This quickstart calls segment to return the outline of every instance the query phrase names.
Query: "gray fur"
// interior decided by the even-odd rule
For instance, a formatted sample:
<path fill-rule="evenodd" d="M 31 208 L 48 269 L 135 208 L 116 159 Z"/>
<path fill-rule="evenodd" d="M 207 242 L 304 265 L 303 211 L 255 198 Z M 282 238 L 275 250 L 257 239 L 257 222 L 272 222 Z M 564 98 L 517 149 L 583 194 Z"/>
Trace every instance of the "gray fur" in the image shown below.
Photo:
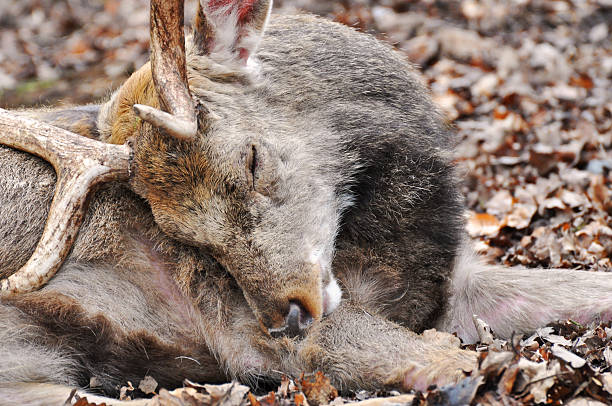
<path fill-rule="evenodd" d="M 462 206 L 451 161 L 453 136 L 414 70 L 396 53 L 373 38 L 343 26 L 309 16 L 272 18 L 258 51 L 247 66 L 220 61 L 188 45 L 188 71 L 192 94 L 200 106 L 200 138 L 192 143 L 174 141 L 147 125 L 134 121 L 135 173 L 129 184 L 107 185 L 96 192 L 70 257 L 52 281 L 40 291 L 0 301 L 0 398 L 11 399 L 8 404 L 50 404 L 40 398 L 40 391 L 50 390 L 60 405 L 68 387 L 85 387 L 91 377 L 100 378 L 104 395 L 116 395 L 118 386 L 151 375 L 164 387 L 180 385 L 183 378 L 206 382 L 223 381 L 234 377 L 251 384 L 278 378 L 281 372 L 295 376 L 304 371 L 322 370 L 343 390 L 363 388 L 419 388 L 456 381 L 476 365 L 476 354 L 458 349 L 459 340 L 449 334 L 428 330 L 434 326 L 473 341 L 472 313 L 477 313 L 503 335 L 528 331 L 557 317 L 611 315 L 612 275 L 559 271 L 543 272 L 485 267 L 463 251 Z M 0 277 L 12 273 L 26 261 L 42 230 L 51 197 L 54 176 L 48 164 L 26 154 L 0 147 Z M 293 299 L 321 306 L 332 277 L 339 279 L 344 299 L 323 318 L 319 315 L 303 337 L 272 338 L 267 332 Z M 85 121 L 97 120 L 96 137 L 111 142 L 123 95 L 120 89 L 106 105 L 86 111 Z M 81 112 L 38 116 L 53 123 Z M 257 152 L 256 176 L 250 175 L 249 157 L 254 146 Z M 586 289 L 596 295 L 598 302 L 584 294 Z"/>

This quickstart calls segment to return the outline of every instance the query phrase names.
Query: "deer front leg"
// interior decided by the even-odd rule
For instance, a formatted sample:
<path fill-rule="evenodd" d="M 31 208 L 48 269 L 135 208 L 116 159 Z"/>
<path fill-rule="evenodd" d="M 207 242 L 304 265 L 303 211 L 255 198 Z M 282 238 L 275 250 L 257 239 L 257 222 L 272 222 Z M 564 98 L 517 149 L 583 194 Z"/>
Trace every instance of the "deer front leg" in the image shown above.
<path fill-rule="evenodd" d="M 221 271 L 216 272 L 209 268 L 205 277 L 196 289 L 202 298 L 199 307 L 204 316 L 201 321 L 207 325 L 202 329 L 208 336 L 206 341 L 224 369 L 231 375 L 246 383 L 252 383 L 260 379 L 280 379 L 282 373 L 296 378 L 303 372 L 322 371 L 339 390 L 371 389 L 384 387 L 396 389 L 425 389 L 432 384 L 442 385 L 460 380 L 477 366 L 476 353 L 459 349 L 459 339 L 450 334 L 430 330 L 417 334 L 349 299 L 355 292 L 345 292 L 345 297 L 338 308 L 328 316 L 312 324 L 301 338 L 274 338 L 264 332 L 233 281 Z"/>
<path fill-rule="evenodd" d="M 306 338 L 296 346 L 296 355 L 307 371 L 322 370 L 340 390 L 393 388 L 425 390 L 431 384 L 442 385 L 458 382 L 477 367 L 477 356 L 475 352 L 459 349 L 459 339 L 447 333 L 428 330 L 421 334 L 414 333 L 376 314 L 370 314 L 362 308 L 348 304 L 344 304 L 330 316 L 310 329 Z"/>

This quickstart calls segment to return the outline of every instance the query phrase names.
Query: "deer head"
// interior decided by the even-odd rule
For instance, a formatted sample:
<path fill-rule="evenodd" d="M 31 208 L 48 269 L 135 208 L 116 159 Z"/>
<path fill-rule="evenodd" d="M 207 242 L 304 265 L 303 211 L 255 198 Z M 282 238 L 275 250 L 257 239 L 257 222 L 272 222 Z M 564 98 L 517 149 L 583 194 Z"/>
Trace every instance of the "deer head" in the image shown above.
<path fill-rule="evenodd" d="M 340 299 L 340 291 L 331 273 L 331 262 L 338 217 L 338 210 L 334 187 L 323 179 L 308 179 L 309 175 L 325 177 L 309 169 L 312 164 L 303 153 L 291 151 L 299 146 L 283 144 L 282 136 L 269 123 L 273 115 L 257 107 L 257 94 L 265 80 L 259 75 L 255 52 L 265 27 L 271 7 L 271 1 L 215 1 L 200 2 L 193 35 L 187 50 L 187 64 L 182 52 L 166 53 L 164 35 L 159 27 L 160 18 L 151 18 L 152 53 L 152 79 L 158 98 L 147 91 L 145 99 L 134 99 L 133 88 L 151 88 L 147 66 L 116 97 L 116 123 L 133 121 L 136 114 L 146 122 L 138 126 L 135 144 L 133 188 L 149 202 L 157 222 L 166 233 L 182 241 L 209 251 L 236 279 L 246 299 L 263 326 L 271 332 L 299 333 L 311 321 L 334 309 Z M 174 27 L 168 41 L 176 51 L 182 43 L 180 24 L 163 22 L 163 27 Z M 184 119 L 195 118 L 189 125 L 174 124 L 174 119 L 154 108 L 160 105 Z M 111 142 L 124 143 L 124 127 L 116 128 L 110 135 Z M 172 77 L 172 71 L 177 85 L 167 86 L 162 80 Z M 182 128 L 196 128 L 196 134 L 187 134 Z M 177 89 L 173 95 L 166 94 L 172 89 Z M 126 108 L 133 105 L 134 113 Z"/>
<path fill-rule="evenodd" d="M 134 147 L 130 181 L 134 191 L 147 200 L 158 224 L 167 234 L 183 242 L 206 250 L 225 267 L 238 283 L 247 301 L 264 329 L 272 333 L 297 335 L 313 321 L 334 310 L 340 301 L 341 292 L 331 273 L 334 240 L 343 203 L 337 196 L 336 183 L 316 160 L 317 149 L 302 143 L 289 124 L 258 104 L 258 96 L 266 82 L 265 74 L 260 71 L 255 53 L 272 7 L 269 0 L 200 0 L 193 34 L 185 48 L 183 29 L 183 5 L 181 1 L 151 0 L 151 63 L 144 66 L 125 83 L 102 109 L 103 120 L 100 130 L 110 144 L 123 144 L 129 139 Z"/>

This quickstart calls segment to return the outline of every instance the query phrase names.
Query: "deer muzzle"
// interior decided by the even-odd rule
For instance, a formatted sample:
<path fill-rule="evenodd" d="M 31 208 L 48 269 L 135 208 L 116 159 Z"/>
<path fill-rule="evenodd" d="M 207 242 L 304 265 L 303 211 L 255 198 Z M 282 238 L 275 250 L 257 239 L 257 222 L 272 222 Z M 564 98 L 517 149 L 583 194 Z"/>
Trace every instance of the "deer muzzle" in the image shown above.
<path fill-rule="evenodd" d="M 308 265 L 298 268 L 293 277 L 284 279 L 281 286 L 268 286 L 267 296 L 258 295 L 258 299 L 253 303 L 255 312 L 264 328 L 274 337 L 286 336 L 291 337 L 301 336 L 310 325 L 316 320 L 320 320 L 324 314 L 324 307 L 327 300 L 325 291 L 323 287 L 323 279 L 320 265 Z M 277 279 L 280 283 L 282 279 Z"/>

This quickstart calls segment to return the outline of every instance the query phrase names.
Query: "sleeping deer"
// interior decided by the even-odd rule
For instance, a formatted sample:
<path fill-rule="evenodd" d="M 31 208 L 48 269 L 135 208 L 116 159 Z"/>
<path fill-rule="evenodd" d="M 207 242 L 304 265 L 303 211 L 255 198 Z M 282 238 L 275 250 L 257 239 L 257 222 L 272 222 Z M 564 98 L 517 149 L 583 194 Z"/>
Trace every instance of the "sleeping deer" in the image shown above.
<path fill-rule="evenodd" d="M 612 274 L 563 270 L 529 270 L 487 266 L 472 254 L 463 227 L 464 209 L 452 160 L 453 135 L 416 73 L 400 54 L 368 35 L 313 16 L 270 16 L 271 0 L 200 0 L 192 35 L 184 39 L 182 1 L 151 0 L 151 62 L 139 69 L 104 104 L 63 110 L 0 112 L 0 201 L 0 403 L 20 405 L 64 404 L 73 388 L 84 388 L 96 377 L 102 396 L 116 396 L 121 385 L 151 375 L 165 388 L 176 387 L 186 378 L 201 382 L 220 382 L 235 378 L 251 385 L 320 369 L 342 390 L 381 388 L 418 389 L 455 382 L 477 365 L 476 353 L 459 349 L 459 336 L 465 343 L 478 340 L 472 317 L 476 313 L 502 337 L 528 332 L 553 320 L 571 318 L 580 321 L 612 317 Z"/>

